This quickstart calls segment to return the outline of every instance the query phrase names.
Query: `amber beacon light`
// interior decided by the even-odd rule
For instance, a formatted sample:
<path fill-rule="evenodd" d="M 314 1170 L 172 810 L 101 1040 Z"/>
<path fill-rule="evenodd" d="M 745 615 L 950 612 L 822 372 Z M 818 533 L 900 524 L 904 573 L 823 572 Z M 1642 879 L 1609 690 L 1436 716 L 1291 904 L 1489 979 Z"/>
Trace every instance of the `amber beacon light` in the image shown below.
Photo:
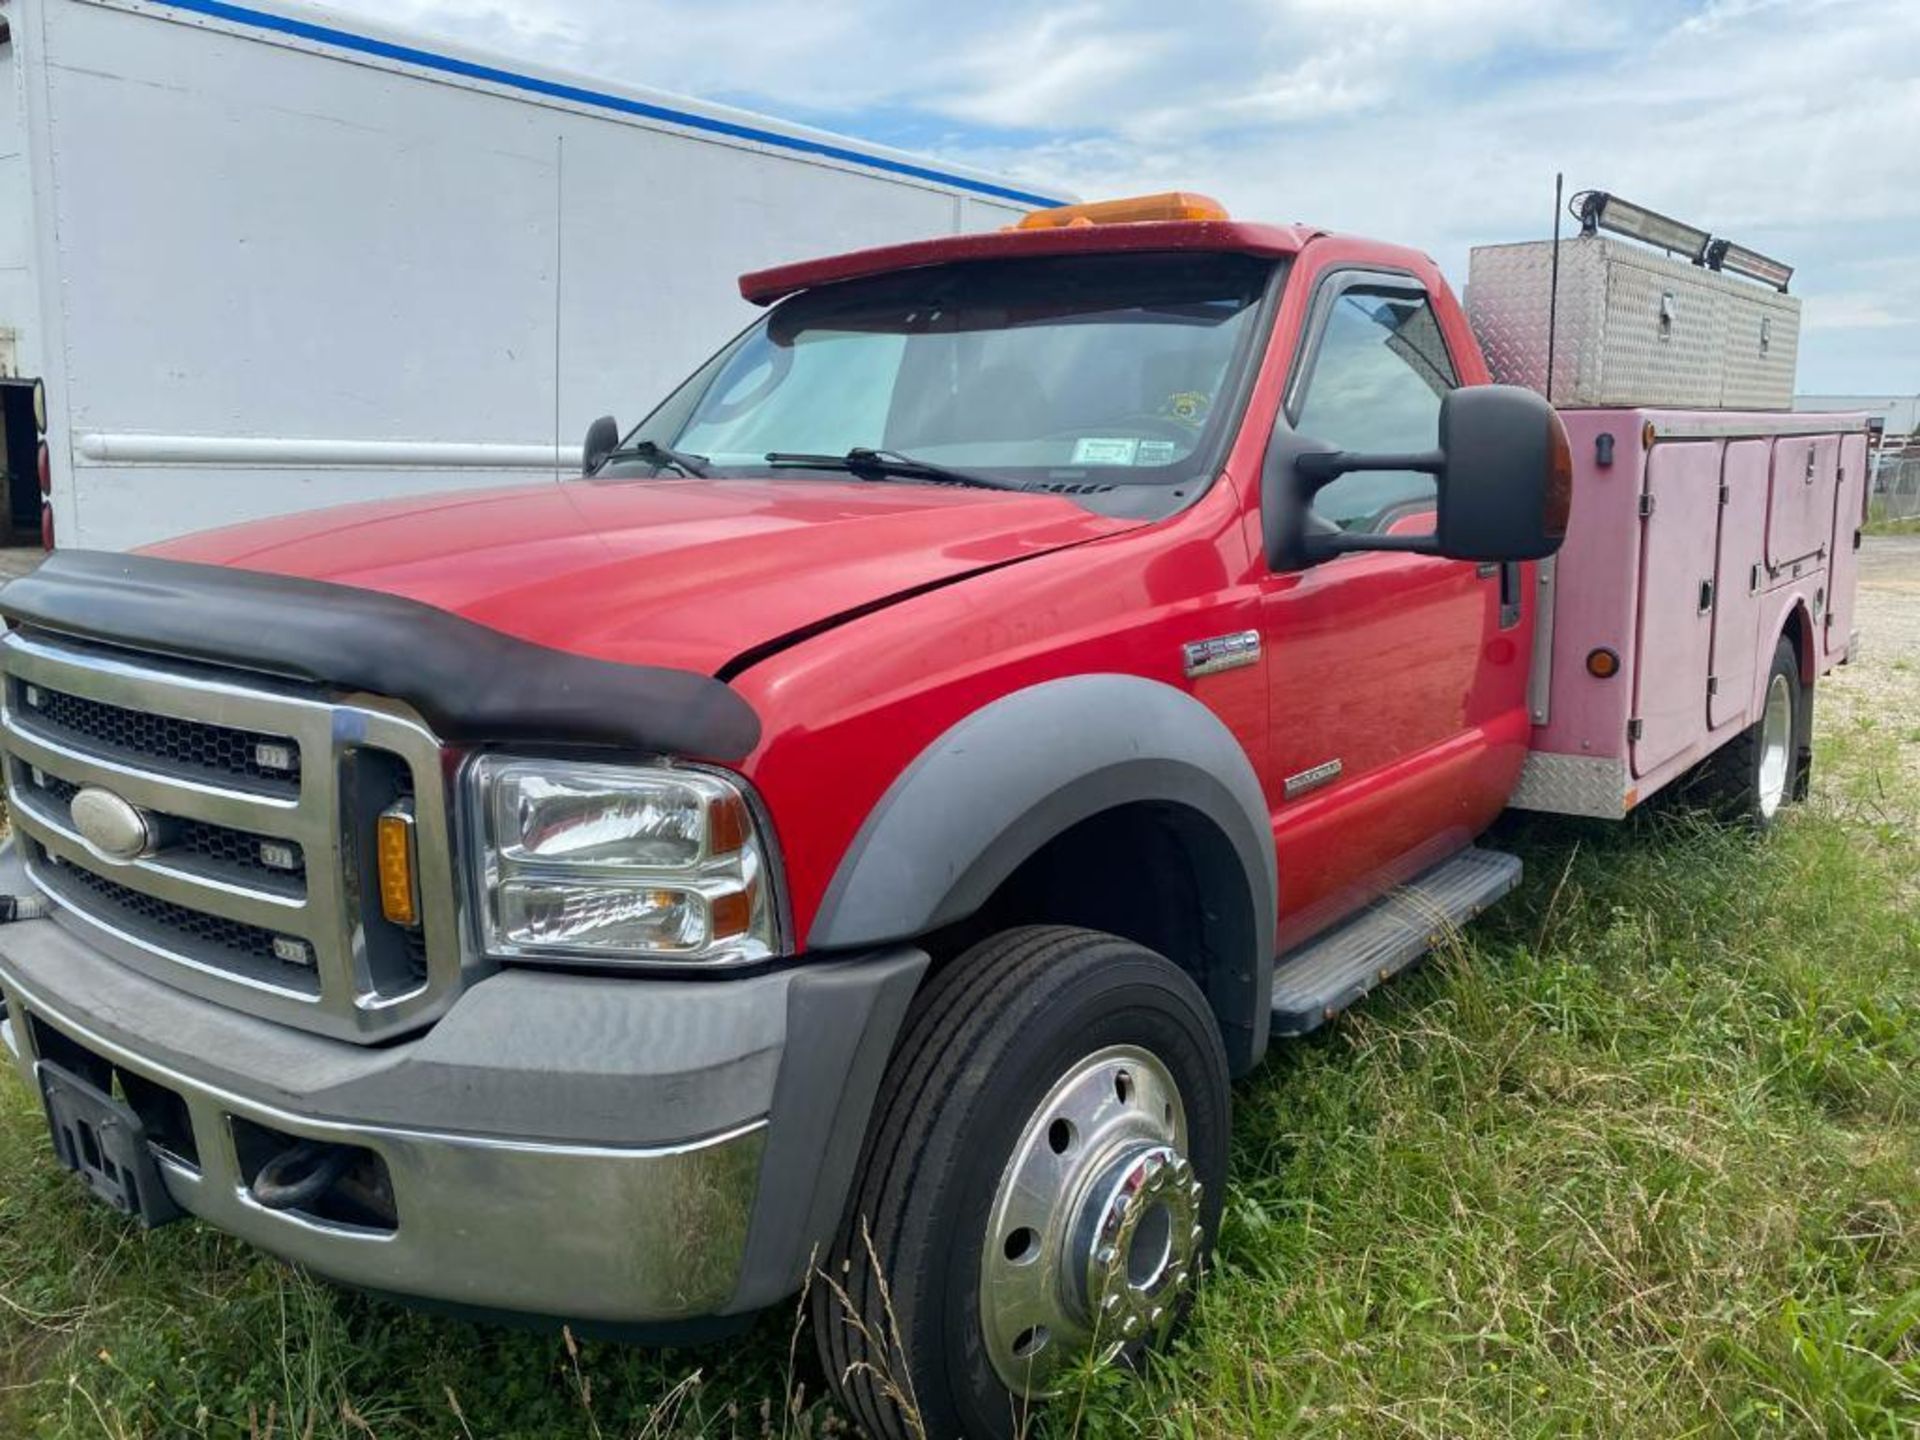
<path fill-rule="evenodd" d="M 1223 204 L 1207 196 L 1188 192 L 1165 192 L 1158 194 L 1054 207 L 1033 211 L 1022 218 L 1013 229 L 1029 230 L 1105 224 L 1176 221 L 1223 221 L 1231 218 Z"/>

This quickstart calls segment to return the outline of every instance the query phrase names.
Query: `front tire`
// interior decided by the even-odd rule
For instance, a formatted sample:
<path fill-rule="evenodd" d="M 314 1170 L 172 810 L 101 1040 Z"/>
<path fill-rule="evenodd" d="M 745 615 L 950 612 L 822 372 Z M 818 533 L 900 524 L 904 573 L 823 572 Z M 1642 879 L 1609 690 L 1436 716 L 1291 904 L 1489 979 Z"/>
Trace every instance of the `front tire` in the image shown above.
<path fill-rule="evenodd" d="M 830 1383 L 855 1418 L 875 1437 L 1011 1436 L 1024 1430 L 1026 1411 L 1087 1358 L 1127 1361 L 1165 1337 L 1183 1313 L 1218 1225 L 1227 1159 L 1229 1093 L 1226 1060 L 1216 1023 L 1198 986 L 1167 959 L 1114 936 L 1063 928 L 1025 928 L 994 936 L 951 963 L 917 999 L 885 1079 L 842 1230 L 812 1291 L 815 1332 Z"/>

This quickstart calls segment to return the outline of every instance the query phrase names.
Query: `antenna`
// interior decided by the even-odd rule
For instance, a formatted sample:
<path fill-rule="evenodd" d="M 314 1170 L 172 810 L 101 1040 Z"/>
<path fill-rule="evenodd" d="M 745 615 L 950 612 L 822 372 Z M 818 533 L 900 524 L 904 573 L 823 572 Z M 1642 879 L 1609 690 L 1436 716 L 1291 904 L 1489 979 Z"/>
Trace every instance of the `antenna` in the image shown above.
<path fill-rule="evenodd" d="M 1546 377 L 1544 391 L 1546 400 L 1551 404 L 1553 395 L 1557 317 L 1557 296 L 1561 238 L 1564 172 L 1556 172 L 1555 185 L 1553 239 L 1552 244 Z"/>

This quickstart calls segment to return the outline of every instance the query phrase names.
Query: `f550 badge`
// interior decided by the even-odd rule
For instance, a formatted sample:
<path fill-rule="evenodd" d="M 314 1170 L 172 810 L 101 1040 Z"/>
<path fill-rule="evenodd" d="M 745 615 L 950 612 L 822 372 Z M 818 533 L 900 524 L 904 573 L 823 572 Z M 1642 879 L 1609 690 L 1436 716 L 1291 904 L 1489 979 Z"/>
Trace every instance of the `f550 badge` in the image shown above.
<path fill-rule="evenodd" d="M 1184 670 L 1187 677 L 1193 678 L 1256 663 L 1261 655 L 1261 639 L 1258 631 L 1248 630 L 1232 634 L 1187 642 L 1183 646 Z"/>

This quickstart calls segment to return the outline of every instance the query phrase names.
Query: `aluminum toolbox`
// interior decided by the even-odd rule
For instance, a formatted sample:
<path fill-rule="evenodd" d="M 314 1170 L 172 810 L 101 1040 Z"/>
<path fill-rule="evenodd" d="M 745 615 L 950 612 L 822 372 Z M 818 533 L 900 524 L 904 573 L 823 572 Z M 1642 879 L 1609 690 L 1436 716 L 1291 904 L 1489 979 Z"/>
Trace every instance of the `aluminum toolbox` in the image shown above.
<path fill-rule="evenodd" d="M 1799 299 L 1610 237 L 1581 235 L 1561 244 L 1552 400 L 1561 407 L 1648 406 L 1766 410 L 1791 408 L 1799 335 Z M 1477 247 L 1472 252 L 1465 305 L 1495 380 L 1545 392 L 1553 245 L 1545 241 Z"/>

